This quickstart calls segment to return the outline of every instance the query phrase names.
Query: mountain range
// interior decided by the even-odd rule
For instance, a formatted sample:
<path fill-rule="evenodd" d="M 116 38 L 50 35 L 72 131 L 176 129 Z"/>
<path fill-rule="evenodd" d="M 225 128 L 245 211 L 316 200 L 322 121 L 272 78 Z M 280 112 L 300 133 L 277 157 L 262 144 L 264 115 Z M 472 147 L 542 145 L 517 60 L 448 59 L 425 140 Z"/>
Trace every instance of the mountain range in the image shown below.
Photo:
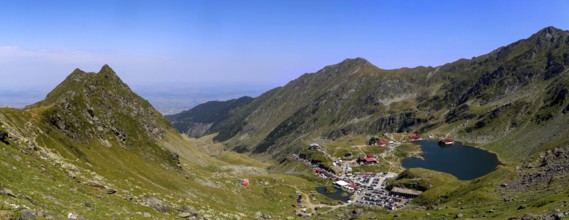
<path fill-rule="evenodd" d="M 548 27 L 527 38 L 472 59 L 463 59 L 437 67 L 422 67 L 387 70 L 375 66 L 363 58 L 347 59 L 313 73 L 305 74 L 282 87 L 275 88 L 255 98 L 247 97 L 226 101 L 207 102 L 179 114 L 163 117 L 148 101 L 134 93 L 109 66 L 105 65 L 96 74 L 76 69 L 41 101 L 22 109 L 0 108 L 0 218 L 12 219 L 295 219 L 299 200 L 314 213 L 316 219 L 372 219 L 381 218 L 422 219 L 475 218 L 514 219 L 556 219 L 569 214 L 569 174 L 568 122 L 569 56 L 569 32 Z M 376 136 L 383 133 L 416 133 L 451 137 L 497 154 L 501 164 L 495 171 L 474 180 L 460 180 L 448 174 L 424 169 L 408 169 L 389 182 L 389 186 L 401 185 L 420 188 L 425 191 L 405 208 L 394 211 L 363 206 L 334 205 L 335 201 L 316 192 L 316 187 L 331 184 L 328 180 L 315 177 L 313 169 L 290 157 L 312 143 L 342 144 L 346 138 Z"/>
<path fill-rule="evenodd" d="M 289 153 L 297 151 L 295 147 L 304 146 L 320 139 L 332 140 L 342 136 L 357 134 L 370 135 L 386 132 L 409 132 L 430 133 L 453 137 L 497 153 L 503 163 L 510 163 L 544 150 L 567 145 L 569 132 L 568 119 L 569 104 L 566 100 L 569 80 L 567 70 L 569 63 L 569 32 L 548 27 L 527 38 L 497 49 L 487 54 L 469 59 L 463 59 L 437 67 L 422 67 L 387 70 L 379 68 L 362 58 L 348 59 L 334 65 L 327 66 L 315 73 L 305 74 L 283 86 L 264 93 L 236 111 L 232 109 L 227 109 L 230 116 L 221 121 L 215 120 L 216 128 L 204 134 L 218 133 L 214 139 L 225 143 L 227 147 L 241 152 L 264 153 L 283 158 Z M 183 133 L 193 129 L 191 110 L 173 120 L 175 124 L 187 124 L 178 127 Z"/>

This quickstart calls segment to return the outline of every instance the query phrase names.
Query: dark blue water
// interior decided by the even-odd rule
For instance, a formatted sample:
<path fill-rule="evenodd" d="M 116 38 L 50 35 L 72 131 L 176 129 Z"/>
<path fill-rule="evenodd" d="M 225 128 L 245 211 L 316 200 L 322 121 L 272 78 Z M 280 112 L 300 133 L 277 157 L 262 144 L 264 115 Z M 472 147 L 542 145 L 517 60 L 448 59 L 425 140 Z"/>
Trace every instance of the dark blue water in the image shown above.
<path fill-rule="evenodd" d="M 345 192 L 348 196 L 342 196 L 342 195 L 345 191 L 336 187 L 335 186 L 336 191 L 333 193 L 326 193 L 326 187 L 324 186 L 319 186 L 321 187 L 316 187 L 316 191 L 321 194 L 331 199 L 338 200 L 345 202 L 346 202 L 349 200 L 349 193 Z"/>
<path fill-rule="evenodd" d="M 417 167 L 444 172 L 451 174 L 462 180 L 469 180 L 477 178 L 495 170 L 499 162 L 495 154 L 476 148 L 469 146 L 463 145 L 457 142 L 452 145 L 439 145 L 437 141 L 431 140 L 423 140 L 415 142 L 415 143 L 421 146 L 424 160 L 417 158 L 406 158 L 402 160 L 403 167 L 408 168 L 417 168 Z"/>

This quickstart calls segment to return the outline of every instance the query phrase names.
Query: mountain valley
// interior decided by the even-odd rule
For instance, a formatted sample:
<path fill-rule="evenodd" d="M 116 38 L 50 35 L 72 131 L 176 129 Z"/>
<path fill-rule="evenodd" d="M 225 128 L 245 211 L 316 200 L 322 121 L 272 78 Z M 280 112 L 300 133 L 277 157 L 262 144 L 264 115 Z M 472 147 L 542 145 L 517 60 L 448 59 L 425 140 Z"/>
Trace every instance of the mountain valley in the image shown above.
<path fill-rule="evenodd" d="M 147 101 L 133 92 L 107 64 L 96 73 L 75 70 L 42 100 L 23 109 L 0 108 L 0 217 L 11 219 L 291 219 L 307 217 L 317 219 L 440 219 L 463 218 L 522 219 L 558 219 L 569 215 L 569 166 L 569 99 L 569 32 L 548 26 L 528 38 L 497 49 L 487 54 L 434 67 L 405 68 L 388 70 L 379 68 L 362 58 L 348 59 L 315 72 L 305 74 L 283 86 L 270 90 L 255 98 L 247 97 L 225 101 L 211 101 L 175 115 L 163 116 Z M 413 142 L 412 133 L 424 137 L 452 137 L 463 143 L 494 153 L 501 162 L 494 171 L 473 180 L 461 180 L 447 173 L 419 168 L 404 169 L 400 160 L 411 156 L 420 157 L 422 152 Z M 322 172 L 344 179 L 344 165 L 337 165 L 338 161 L 353 161 L 354 172 L 395 173 L 382 189 L 402 188 L 422 191 L 405 206 L 392 210 L 376 206 L 339 202 L 315 191 L 320 186 L 332 188 L 333 181 Z M 366 165 L 360 160 L 361 155 L 378 158 L 375 164 Z M 370 143 L 372 137 L 390 141 L 381 146 Z"/>

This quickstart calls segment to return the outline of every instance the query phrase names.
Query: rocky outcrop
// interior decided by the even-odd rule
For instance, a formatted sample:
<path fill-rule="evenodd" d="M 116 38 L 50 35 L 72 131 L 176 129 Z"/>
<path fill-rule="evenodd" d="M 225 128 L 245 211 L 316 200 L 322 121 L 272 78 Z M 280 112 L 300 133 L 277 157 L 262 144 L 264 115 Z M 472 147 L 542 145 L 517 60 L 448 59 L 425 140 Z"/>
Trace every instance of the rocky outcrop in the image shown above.
<path fill-rule="evenodd" d="M 556 148 L 545 152 L 536 157 L 524 162 L 524 165 L 517 168 L 518 180 L 506 185 L 507 187 L 514 188 L 527 189 L 534 186 L 550 182 L 558 178 L 567 176 L 569 173 L 569 147 L 565 147 L 561 148 Z"/>

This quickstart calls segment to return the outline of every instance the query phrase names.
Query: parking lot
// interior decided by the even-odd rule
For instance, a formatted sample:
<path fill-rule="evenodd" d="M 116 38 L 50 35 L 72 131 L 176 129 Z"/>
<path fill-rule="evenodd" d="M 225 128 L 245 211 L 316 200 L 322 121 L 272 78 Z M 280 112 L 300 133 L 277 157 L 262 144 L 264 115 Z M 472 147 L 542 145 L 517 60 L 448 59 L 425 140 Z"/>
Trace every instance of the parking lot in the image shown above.
<path fill-rule="evenodd" d="M 396 175 L 394 174 L 376 173 L 378 174 L 366 174 L 362 175 L 358 174 L 354 175 L 351 179 L 359 187 L 357 191 L 356 189 L 355 196 L 353 202 L 358 205 L 379 206 L 387 208 L 392 210 L 401 208 L 408 204 L 413 198 L 393 194 L 386 189 L 387 179 L 392 178 Z"/>

